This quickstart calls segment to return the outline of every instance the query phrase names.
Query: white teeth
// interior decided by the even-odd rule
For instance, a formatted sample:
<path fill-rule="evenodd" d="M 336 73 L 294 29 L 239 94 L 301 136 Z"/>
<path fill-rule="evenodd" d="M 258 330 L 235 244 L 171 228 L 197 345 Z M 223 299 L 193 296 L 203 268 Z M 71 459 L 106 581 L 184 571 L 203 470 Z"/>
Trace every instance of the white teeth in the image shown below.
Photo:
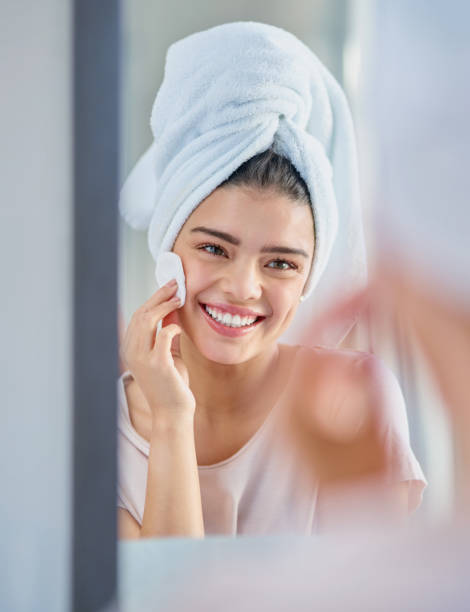
<path fill-rule="evenodd" d="M 211 308 L 205 305 L 205 309 L 210 315 L 213 318 L 224 325 L 231 327 L 241 327 L 245 326 L 250 325 L 256 321 L 257 317 L 248 317 L 250 316 L 240 317 L 238 314 L 233 316 L 228 313 L 223 313 L 217 310 Z"/>

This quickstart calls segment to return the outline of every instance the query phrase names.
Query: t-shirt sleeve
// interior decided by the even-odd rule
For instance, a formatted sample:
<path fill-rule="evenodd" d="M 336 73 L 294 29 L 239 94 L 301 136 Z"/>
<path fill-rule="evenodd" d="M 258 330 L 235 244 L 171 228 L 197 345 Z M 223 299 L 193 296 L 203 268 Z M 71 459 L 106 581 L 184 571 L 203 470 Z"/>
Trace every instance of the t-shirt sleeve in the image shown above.
<path fill-rule="evenodd" d="M 421 503 L 424 488 L 428 485 L 420 465 L 410 445 L 409 427 L 405 402 L 403 394 L 397 379 L 393 372 L 388 368 L 382 360 L 373 355 L 373 362 L 374 380 L 377 386 L 380 413 L 380 424 L 387 455 L 387 464 L 386 481 L 390 483 L 408 482 L 408 504 L 409 512 L 416 510 Z"/>
<path fill-rule="evenodd" d="M 127 510 L 128 509 L 119 492 L 118 490 L 117 495 L 117 507 L 120 507 Z"/>
<path fill-rule="evenodd" d="M 117 437 L 118 461 L 117 507 L 125 508 L 137 522 L 141 525 L 145 500 L 149 445 L 142 439 L 138 435 L 131 425 L 123 381 L 129 373 L 125 372 L 118 380 L 118 433 Z"/>

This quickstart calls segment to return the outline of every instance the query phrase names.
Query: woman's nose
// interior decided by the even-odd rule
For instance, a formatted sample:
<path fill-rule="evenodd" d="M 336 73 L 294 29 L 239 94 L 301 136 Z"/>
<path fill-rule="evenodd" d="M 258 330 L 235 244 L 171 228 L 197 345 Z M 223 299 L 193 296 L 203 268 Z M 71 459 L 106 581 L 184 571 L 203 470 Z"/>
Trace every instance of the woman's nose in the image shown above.
<path fill-rule="evenodd" d="M 257 263 L 245 261 L 241 259 L 227 267 L 225 273 L 221 287 L 224 292 L 230 295 L 233 300 L 239 302 L 245 302 L 258 299 L 262 294 L 262 284 Z"/>

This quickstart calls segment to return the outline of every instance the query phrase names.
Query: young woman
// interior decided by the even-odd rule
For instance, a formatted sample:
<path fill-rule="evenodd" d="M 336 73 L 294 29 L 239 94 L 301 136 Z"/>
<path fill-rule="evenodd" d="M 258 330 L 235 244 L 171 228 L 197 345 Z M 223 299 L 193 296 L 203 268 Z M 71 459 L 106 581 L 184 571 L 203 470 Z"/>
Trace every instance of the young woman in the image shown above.
<path fill-rule="evenodd" d="M 372 356 L 361 352 L 277 343 L 290 324 L 303 297 L 311 295 L 321 275 L 328 284 L 328 261 L 332 261 L 346 285 L 362 255 L 362 235 L 357 212 L 351 128 L 343 98 L 331 76 L 295 37 L 271 25 L 242 22 L 220 26 L 188 37 L 169 48 L 163 83 L 151 114 L 155 143 L 140 161 L 122 192 L 121 212 L 133 227 L 149 228 L 149 245 L 154 257 L 168 249 L 180 255 L 186 279 L 186 299 L 183 307 L 175 298 L 176 284 L 161 287 L 133 315 L 122 343 L 121 356 L 127 370 L 119 380 L 119 534 L 121 538 L 223 534 L 312 533 L 336 526 L 360 498 L 361 516 L 402 516 L 417 506 L 425 480 L 409 445 L 403 398 L 393 376 Z M 350 479 L 358 465 L 361 473 L 381 473 L 380 488 L 365 496 L 356 487 L 345 496 L 331 495 L 323 483 Z M 321 435 L 304 437 L 302 428 L 288 427 L 290 415 L 298 415 L 297 423 L 313 424 L 312 432 L 359 440 L 359 445 L 330 446 Z M 377 428 L 361 427 L 372 410 Z M 350 436 L 350 432 L 364 429 L 373 436 Z M 159 320 L 165 324 L 156 337 Z"/>
<path fill-rule="evenodd" d="M 296 358 L 301 356 L 312 377 L 331 359 L 336 359 L 334 367 L 359 367 L 364 371 L 355 373 L 370 389 L 386 385 L 375 408 L 380 414 L 391 404 L 397 419 L 403 418 L 402 398 L 372 357 L 360 352 L 321 348 L 310 349 L 276 343 L 294 317 L 312 261 L 314 246 L 314 227 L 305 184 L 288 160 L 268 151 L 251 159 L 198 206 L 182 227 L 173 249 L 182 259 L 187 281 L 187 296 L 184 306 L 179 310 L 175 285 L 163 286 L 136 311 L 127 330 L 122 349 L 123 360 L 129 369 L 121 378 L 120 445 L 120 486 L 119 531 L 122 538 L 168 535 L 202 536 L 206 533 L 275 533 L 279 531 L 306 533 L 320 527 L 321 501 L 315 487 L 299 475 L 301 459 L 280 460 L 284 449 L 270 440 L 267 426 L 273 407 L 287 386 Z M 387 457 L 396 478 L 388 503 L 395 503 L 398 516 L 417 504 L 409 499 L 408 481 L 415 481 L 415 499 L 422 476 L 402 430 L 403 423 L 394 424 L 393 417 L 383 438 L 384 449 L 391 439 L 399 441 Z M 307 395 L 312 409 L 328 411 L 337 391 L 334 376 L 328 389 L 319 384 L 295 390 L 298 397 Z M 177 322 L 166 325 L 154 340 L 157 321 L 177 312 Z M 179 348 L 172 352 L 172 340 L 179 335 Z M 233 316 L 220 320 L 226 312 Z"/>

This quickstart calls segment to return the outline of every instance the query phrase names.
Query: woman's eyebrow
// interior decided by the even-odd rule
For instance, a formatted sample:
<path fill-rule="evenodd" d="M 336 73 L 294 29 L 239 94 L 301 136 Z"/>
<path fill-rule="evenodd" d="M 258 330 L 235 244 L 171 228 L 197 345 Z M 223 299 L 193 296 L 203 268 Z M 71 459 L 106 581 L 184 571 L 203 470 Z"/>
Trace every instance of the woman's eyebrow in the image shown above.
<path fill-rule="evenodd" d="M 198 226 L 191 229 L 191 232 L 202 232 L 217 237 L 239 247 L 241 240 L 228 233 L 213 229 L 202 226 Z M 271 245 L 265 245 L 261 250 L 261 252 L 291 254 L 298 254 L 308 259 L 309 256 L 305 250 L 283 246 Z"/>
<path fill-rule="evenodd" d="M 203 226 L 198 226 L 190 230 L 193 232 L 202 232 L 219 238 L 237 246 L 240 245 L 241 241 L 228 233 L 213 229 L 208 228 Z"/>
<path fill-rule="evenodd" d="M 309 256 L 305 250 L 301 249 L 275 245 L 265 245 L 261 250 L 261 252 L 275 253 L 292 254 L 302 255 L 304 257 L 308 259 Z"/>

